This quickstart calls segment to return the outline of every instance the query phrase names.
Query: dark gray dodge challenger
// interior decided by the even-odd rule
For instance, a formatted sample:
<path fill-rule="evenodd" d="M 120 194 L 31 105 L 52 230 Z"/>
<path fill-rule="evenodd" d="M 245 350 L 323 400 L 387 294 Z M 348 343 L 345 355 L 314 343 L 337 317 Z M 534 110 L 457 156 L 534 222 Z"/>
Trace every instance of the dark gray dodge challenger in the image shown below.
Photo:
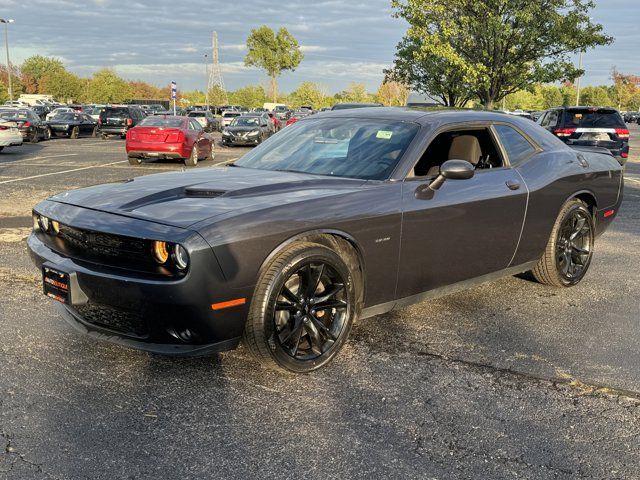
<path fill-rule="evenodd" d="M 580 282 L 589 268 L 596 238 L 608 228 L 621 205 L 623 180 L 621 166 L 609 153 L 572 149 L 531 121 L 497 113 L 466 111 L 424 111 L 390 108 L 368 108 L 321 113 L 297 122 L 235 162 L 227 165 L 140 177 L 120 183 L 96 186 L 57 194 L 34 207 L 34 230 L 27 242 L 34 262 L 41 269 L 45 294 L 58 301 L 61 314 L 71 324 L 88 335 L 156 353 L 179 355 L 203 355 L 236 347 L 241 340 L 263 364 L 293 372 L 308 372 L 327 364 L 344 344 L 354 321 L 501 277 L 530 271 L 540 283 L 567 288 Z"/>

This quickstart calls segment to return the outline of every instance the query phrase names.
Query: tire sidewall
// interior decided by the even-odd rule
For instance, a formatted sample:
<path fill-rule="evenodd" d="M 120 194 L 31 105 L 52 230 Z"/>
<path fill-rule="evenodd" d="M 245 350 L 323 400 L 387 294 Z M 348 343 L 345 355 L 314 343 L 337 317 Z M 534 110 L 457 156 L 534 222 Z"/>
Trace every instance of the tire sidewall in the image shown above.
<path fill-rule="evenodd" d="M 265 294 L 258 296 L 264 300 L 255 313 L 259 317 L 261 324 L 262 339 L 266 344 L 272 359 L 278 367 L 297 373 L 304 373 L 313 371 L 328 363 L 341 349 L 348 338 L 351 327 L 356 314 L 356 294 L 353 276 L 340 256 L 328 248 L 319 245 L 302 251 L 289 260 L 268 285 Z M 275 325 L 273 321 L 275 301 L 285 282 L 303 265 L 312 262 L 320 262 L 327 263 L 338 272 L 345 282 L 345 290 L 347 298 L 347 312 L 343 327 L 338 338 L 329 350 L 316 359 L 306 361 L 296 360 L 286 353 L 275 338 Z"/>

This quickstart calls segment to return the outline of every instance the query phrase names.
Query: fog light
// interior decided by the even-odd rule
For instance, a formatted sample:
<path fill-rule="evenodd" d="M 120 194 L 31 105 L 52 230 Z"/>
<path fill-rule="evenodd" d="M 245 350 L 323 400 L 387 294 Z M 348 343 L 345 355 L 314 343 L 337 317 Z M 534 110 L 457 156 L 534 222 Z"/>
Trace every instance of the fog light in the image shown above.
<path fill-rule="evenodd" d="M 166 242 L 160 241 L 153 241 L 153 254 L 155 259 L 158 263 L 162 264 L 166 263 L 169 257 L 169 253 L 168 251 Z"/>
<path fill-rule="evenodd" d="M 174 261 L 177 267 L 181 270 L 183 270 L 187 268 L 189 261 L 188 253 L 185 248 L 180 245 L 176 244 L 174 248 Z"/>

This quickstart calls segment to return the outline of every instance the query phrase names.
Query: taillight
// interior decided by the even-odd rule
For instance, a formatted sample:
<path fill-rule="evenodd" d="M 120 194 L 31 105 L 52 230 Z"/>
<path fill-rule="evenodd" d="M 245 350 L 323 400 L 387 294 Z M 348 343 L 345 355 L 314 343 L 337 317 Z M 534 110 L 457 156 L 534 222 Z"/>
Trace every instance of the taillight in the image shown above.
<path fill-rule="evenodd" d="M 576 128 L 558 128 L 560 129 L 555 129 L 553 133 L 557 136 L 560 137 L 568 137 L 572 135 L 576 132 Z"/>
<path fill-rule="evenodd" d="M 98 125 L 102 125 L 102 120 L 99 116 L 98 121 Z"/>
<path fill-rule="evenodd" d="M 131 126 L 133 124 L 133 120 L 130 118 L 128 118 L 126 122 L 127 124 L 127 126 Z"/>
<path fill-rule="evenodd" d="M 628 158 L 628 154 L 629 156 L 628 152 L 622 152 L 621 155 L 622 158 Z"/>
<path fill-rule="evenodd" d="M 9 128 L 9 127 L 1 125 L 0 126 L 0 130 L 8 130 Z"/>
<path fill-rule="evenodd" d="M 618 137 L 624 139 L 624 138 L 628 139 L 630 137 L 630 133 L 628 129 L 624 128 L 617 128 L 615 131 Z"/>
<path fill-rule="evenodd" d="M 23 127 L 27 128 L 31 126 L 31 125 L 29 121 L 25 121 L 22 126 Z"/>
<path fill-rule="evenodd" d="M 173 132 L 168 134 L 166 138 L 166 142 L 171 143 L 180 143 L 184 141 L 184 133 L 180 131 L 181 132 Z"/>

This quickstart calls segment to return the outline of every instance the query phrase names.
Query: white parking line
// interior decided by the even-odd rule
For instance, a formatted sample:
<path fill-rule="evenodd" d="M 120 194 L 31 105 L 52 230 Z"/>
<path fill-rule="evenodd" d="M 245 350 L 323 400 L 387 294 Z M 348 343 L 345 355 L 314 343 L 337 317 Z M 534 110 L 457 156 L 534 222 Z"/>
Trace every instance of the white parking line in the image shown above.
<path fill-rule="evenodd" d="M 0 162 L 0 166 L 6 166 L 20 163 L 28 161 L 40 160 L 47 159 L 58 158 L 62 157 L 75 156 L 80 155 L 77 153 L 72 153 L 68 154 L 64 154 L 44 156 L 38 156 L 15 161 L 5 162 Z"/>
<path fill-rule="evenodd" d="M 59 172 L 54 172 L 37 175 L 25 177 L 18 178 L 2 181 L 0 181 L 0 185 L 1 184 L 11 183 L 20 181 L 33 179 L 48 176 L 57 175 L 79 171 L 88 169 L 105 167 L 116 164 L 122 163 L 126 163 L 127 160 L 104 164 L 100 164 L 84 167 L 67 170 Z"/>

